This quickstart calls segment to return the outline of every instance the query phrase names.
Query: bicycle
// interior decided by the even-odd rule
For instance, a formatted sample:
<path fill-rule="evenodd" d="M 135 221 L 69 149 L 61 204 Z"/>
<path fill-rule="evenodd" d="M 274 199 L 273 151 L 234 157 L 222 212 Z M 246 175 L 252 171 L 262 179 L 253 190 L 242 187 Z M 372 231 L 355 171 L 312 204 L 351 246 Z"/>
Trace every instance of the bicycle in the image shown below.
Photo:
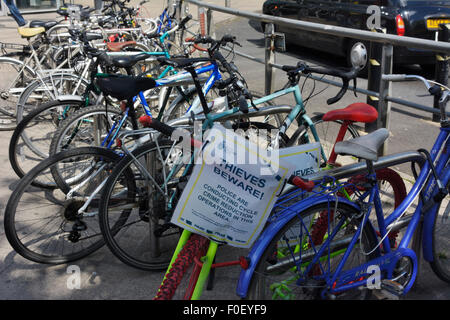
<path fill-rule="evenodd" d="M 146 225 L 152 216 L 154 225 L 151 232 L 157 239 L 174 227 L 168 222 L 191 169 L 191 162 L 186 166 L 179 161 L 183 154 L 171 155 L 171 148 L 175 147 L 176 143 L 164 140 L 160 144 L 154 140 L 127 154 L 111 175 L 106 184 L 101 198 L 100 213 L 100 221 L 105 240 L 113 253 L 122 261 L 131 266 L 147 270 L 165 267 L 167 260 L 162 262 L 155 266 L 155 259 L 158 255 L 156 248 L 151 248 L 146 251 L 139 251 L 134 249 L 147 249 L 131 244 L 130 238 L 120 239 L 121 232 L 133 235 L 134 242 L 148 237 Z M 255 110 L 252 105 L 245 102 L 245 95 L 236 100 L 244 102 L 238 106 L 220 113 L 211 113 L 207 106 L 202 102 L 203 114 L 199 117 L 190 119 L 191 121 L 200 119 L 204 121 L 202 131 L 215 121 L 238 120 L 243 110 L 245 117 L 252 118 L 286 110 L 279 106 L 272 106 Z M 171 136 L 175 126 L 183 124 L 189 126 L 189 118 L 174 120 L 167 125 L 155 119 L 145 117 L 140 119 L 145 126 L 153 127 L 167 136 Z M 122 175 L 125 169 L 138 173 L 134 182 L 128 182 L 126 187 L 122 184 L 125 180 Z M 290 119 L 295 119 L 295 115 L 302 109 L 302 104 L 294 108 L 281 126 L 284 130 L 289 127 Z M 216 51 L 215 58 L 227 69 L 229 74 L 234 75 L 233 69 Z M 257 123 L 249 123 L 247 128 L 270 128 L 267 126 L 256 126 Z M 254 105 L 267 101 L 267 96 L 253 101 Z M 245 122 L 231 128 L 243 128 Z M 153 254 L 150 258 L 144 258 L 144 254 Z M 288 93 L 299 89 L 296 85 Z M 130 190 L 121 194 L 117 190 Z M 144 220 L 142 216 L 143 208 L 146 213 Z M 345 123 L 345 130 L 351 124 Z M 148 161 L 148 157 L 157 160 Z M 175 59 L 171 59 L 176 63 L 181 64 Z M 189 65 L 186 59 L 186 70 Z M 202 88 L 198 85 L 198 93 Z M 279 91 L 275 96 L 283 94 Z M 135 184 L 129 187 L 128 183 Z M 308 117 L 302 113 L 302 117 Z M 334 71 L 325 70 L 329 73 Z M 147 207 L 146 201 L 150 202 Z"/>
<path fill-rule="evenodd" d="M 420 76 L 402 75 L 383 75 L 384 80 L 393 81 L 418 80 L 423 82 L 430 94 L 440 97 L 441 121 L 440 131 L 430 152 L 420 148 L 413 156 L 406 157 L 402 154 L 393 154 L 385 164 L 412 162 L 421 164 L 420 174 L 412 167 L 416 182 L 402 203 L 386 219 L 380 202 L 375 170 L 378 149 L 388 137 L 387 129 L 380 129 L 367 136 L 338 143 L 335 149 L 337 153 L 355 156 L 365 160 L 364 165 L 359 165 L 359 171 L 364 172 L 370 183 L 370 189 L 359 195 L 359 201 L 351 203 L 339 196 L 334 182 L 330 189 L 319 190 L 324 181 L 334 181 L 333 172 L 325 172 L 309 177 L 308 181 L 317 186 L 316 193 L 304 200 L 282 206 L 261 236 L 259 241 L 247 256 L 251 263 L 249 268 L 241 272 L 237 292 L 240 297 L 257 298 L 294 298 L 301 294 L 314 298 L 367 298 L 371 292 L 367 289 L 382 289 L 395 296 L 403 296 L 410 290 L 417 276 L 418 264 L 416 250 L 409 248 L 415 234 L 422 239 L 423 256 L 441 280 L 450 282 L 450 266 L 448 262 L 448 248 L 445 244 L 448 227 L 449 206 L 440 214 L 439 208 L 444 198 L 448 197 L 450 184 L 449 149 L 450 123 L 445 114 L 445 107 L 449 98 L 448 88 L 442 91 L 440 85 L 431 86 L 429 82 Z M 324 211 L 328 214 L 327 233 L 317 245 L 307 239 L 313 233 L 307 228 L 308 220 Z M 388 238 L 389 231 L 398 226 L 406 226 L 406 230 L 398 246 L 392 248 Z M 273 255 L 281 239 L 290 236 L 294 241 L 294 245 L 282 240 L 287 248 L 285 257 Z M 411 217 L 405 217 L 407 210 L 417 198 L 419 202 Z M 379 236 L 369 218 L 373 207 L 376 215 Z M 360 258 L 356 263 L 352 263 L 351 258 Z M 345 166 L 340 174 L 345 175 Z M 372 275 L 377 277 L 374 284 Z"/>
<path fill-rule="evenodd" d="M 137 67 L 139 73 L 143 70 L 134 65 L 139 61 L 156 56 L 168 56 L 168 51 L 156 52 L 145 52 L 137 55 L 117 56 L 109 57 L 103 55 L 97 63 L 93 61 L 94 55 L 98 57 L 99 51 L 87 45 L 89 39 L 89 34 L 77 33 L 76 36 L 82 37 L 87 55 L 91 57 L 84 67 L 83 76 L 90 72 L 90 83 L 85 85 L 83 97 L 73 96 L 60 96 L 56 99 L 40 106 L 29 113 L 17 126 L 10 141 L 10 162 L 15 172 L 21 177 L 38 161 L 49 156 L 49 151 L 54 153 L 59 150 L 61 144 L 55 144 L 52 139 L 54 128 L 59 126 L 60 122 L 79 109 L 90 104 L 91 100 L 95 99 L 97 108 L 104 109 L 104 113 L 108 112 L 105 108 L 99 106 L 101 99 L 100 92 L 94 87 L 94 79 L 101 77 L 108 77 L 108 75 L 97 73 L 97 66 L 100 61 L 106 66 L 127 69 L 127 74 L 132 74 Z M 147 102 L 145 95 L 152 101 L 155 99 L 148 90 L 144 93 L 140 92 L 136 103 L 140 100 L 146 113 L 151 115 L 153 111 Z M 157 79 L 161 79 L 174 70 L 171 66 L 166 66 L 159 75 L 154 73 L 161 71 L 152 69 L 144 71 L 148 76 L 153 75 Z M 160 106 L 163 111 L 171 96 L 170 90 L 162 92 L 164 100 Z M 29 96 L 40 87 L 40 83 L 35 82 L 23 93 Z M 111 115 L 119 115 L 122 111 L 116 107 L 111 107 Z M 190 17 L 187 17 L 173 29 L 183 28 Z M 182 95 L 174 100 L 175 105 L 183 100 L 186 95 Z M 76 131 L 71 131 L 71 141 L 76 137 Z M 198 72 L 205 73 L 211 71 L 211 69 L 205 68 Z M 108 97 L 106 103 L 116 105 Z M 125 121 L 130 111 L 125 110 Z M 168 78 L 167 82 L 173 82 L 177 80 Z M 18 110 L 18 115 L 22 113 L 23 108 Z M 135 121 L 135 130 L 138 122 Z M 65 122 L 66 126 L 72 124 Z M 120 130 L 120 126 L 114 129 Z M 77 121 L 79 126 L 82 122 Z"/>
<path fill-rule="evenodd" d="M 36 262 L 45 263 L 62 263 L 78 259 L 93 252 L 103 245 L 101 234 L 97 228 L 95 222 L 97 218 L 98 200 L 97 195 L 106 181 L 105 177 L 110 173 L 113 165 L 120 155 L 108 149 L 87 147 L 67 150 L 45 159 L 23 177 L 10 200 L 5 212 L 5 227 L 8 239 L 15 250 L 26 258 Z M 58 188 L 37 189 L 31 186 L 44 182 L 48 185 L 58 186 Z M 131 175 L 125 181 L 132 182 L 135 176 Z M 39 206 L 29 207 L 31 201 Z M 24 227 L 27 235 L 22 239 Z M 40 211 L 41 206 L 46 209 L 45 213 Z M 83 243 L 93 243 L 85 248 Z M 149 82 L 156 82 L 150 78 L 145 78 Z"/>

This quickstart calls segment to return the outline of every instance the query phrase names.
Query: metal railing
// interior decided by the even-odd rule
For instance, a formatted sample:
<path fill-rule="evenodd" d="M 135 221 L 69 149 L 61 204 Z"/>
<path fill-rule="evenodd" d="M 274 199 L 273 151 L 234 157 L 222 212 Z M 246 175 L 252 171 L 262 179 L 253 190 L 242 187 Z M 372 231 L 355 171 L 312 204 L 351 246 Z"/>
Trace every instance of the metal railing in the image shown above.
<path fill-rule="evenodd" d="M 315 23 L 244 11 L 232 8 L 215 5 L 196 0 L 184 0 L 185 3 L 193 4 L 209 12 L 203 16 L 209 20 L 205 23 L 209 26 L 213 24 L 211 11 L 215 11 L 266 23 L 265 38 L 265 59 L 261 59 L 236 51 L 237 55 L 265 65 L 265 93 L 268 94 L 272 91 L 274 78 L 273 68 L 281 68 L 281 65 L 275 64 L 275 40 L 274 25 L 286 26 L 290 28 L 328 34 L 340 37 L 362 40 L 370 42 L 369 59 L 369 73 L 367 89 L 356 88 L 356 92 L 367 95 L 367 103 L 373 106 L 378 110 L 379 116 L 376 123 L 366 125 L 366 131 L 372 131 L 381 127 L 389 128 L 390 112 L 390 103 L 392 102 L 416 109 L 433 113 L 433 121 L 438 121 L 439 110 L 436 98 L 433 107 L 423 105 L 410 101 L 391 96 L 391 89 L 390 82 L 382 79 L 382 74 L 392 74 L 393 56 L 393 46 L 403 46 L 436 52 L 437 61 L 436 78 L 447 84 L 448 58 L 450 54 L 450 46 L 448 34 L 448 30 L 441 31 L 438 38 L 446 41 L 437 41 L 383 33 L 378 30 L 369 31 Z M 341 86 L 340 82 L 309 75 L 313 79 L 337 86 Z M 385 154 L 386 146 L 380 154 Z M 180 3 L 184 1 L 176 0 Z M 208 26 L 208 30 L 213 29 Z"/>

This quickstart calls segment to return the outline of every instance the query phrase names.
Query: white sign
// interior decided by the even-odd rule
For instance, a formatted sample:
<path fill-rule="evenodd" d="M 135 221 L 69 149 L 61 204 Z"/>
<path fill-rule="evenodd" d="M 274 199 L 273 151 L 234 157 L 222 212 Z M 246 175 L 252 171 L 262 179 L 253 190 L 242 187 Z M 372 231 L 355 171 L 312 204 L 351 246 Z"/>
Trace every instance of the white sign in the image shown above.
<path fill-rule="evenodd" d="M 307 145 L 278 150 L 270 154 L 267 150 L 260 150 L 256 144 L 219 125 L 215 125 L 207 135 L 201 151 L 198 156 L 194 169 L 175 210 L 171 222 L 185 229 L 201 234 L 219 242 L 225 242 L 232 246 L 248 248 L 254 242 L 261 231 L 286 181 L 295 170 L 304 170 L 304 174 L 308 174 L 311 167 L 318 167 L 320 148 L 314 149 L 314 145 Z M 307 159 L 304 166 L 300 166 L 302 159 Z M 261 171 L 273 173 L 261 175 Z"/>

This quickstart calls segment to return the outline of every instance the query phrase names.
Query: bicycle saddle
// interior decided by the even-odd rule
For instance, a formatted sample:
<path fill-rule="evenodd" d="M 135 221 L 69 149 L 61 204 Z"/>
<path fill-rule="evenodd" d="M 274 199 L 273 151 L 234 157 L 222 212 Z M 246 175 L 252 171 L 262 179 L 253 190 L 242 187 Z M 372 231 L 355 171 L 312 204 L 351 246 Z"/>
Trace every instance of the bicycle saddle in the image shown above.
<path fill-rule="evenodd" d="M 367 135 L 344 141 L 336 143 L 335 148 L 335 152 L 342 155 L 349 155 L 354 156 L 358 158 L 375 161 L 378 159 L 378 150 L 389 136 L 389 132 L 386 128 L 381 128 Z"/>
<path fill-rule="evenodd" d="M 38 20 L 34 20 L 30 22 L 29 26 L 30 28 L 43 27 L 47 30 L 58 24 L 58 22 L 56 21 L 46 21 Z"/>
<path fill-rule="evenodd" d="M 138 53 L 138 54 L 130 56 L 123 56 L 113 57 L 111 58 L 111 62 L 114 66 L 118 67 L 127 68 L 131 67 L 137 63 L 137 62 L 145 59 L 149 57 L 150 57 L 150 55 L 146 53 Z"/>
<path fill-rule="evenodd" d="M 196 63 L 201 62 L 214 62 L 214 60 L 209 58 L 204 57 L 196 58 L 168 58 L 160 57 L 157 59 L 161 64 L 162 65 L 167 65 L 171 66 L 175 68 L 185 68 L 191 66 Z"/>
<path fill-rule="evenodd" d="M 20 27 L 19 26 L 18 31 L 22 38 L 29 38 L 33 37 L 37 35 L 45 32 L 45 28 L 43 27 L 37 27 L 33 28 L 27 27 Z"/>
<path fill-rule="evenodd" d="M 124 42 L 108 42 L 107 45 L 107 49 L 112 52 L 119 52 L 124 48 L 130 45 L 135 45 L 136 43 L 136 41 L 126 41 Z"/>
<path fill-rule="evenodd" d="M 372 106 L 365 103 L 354 103 L 344 108 L 332 110 L 328 112 L 323 115 L 323 121 L 346 120 L 356 122 L 370 123 L 376 120 L 378 116 L 377 110 Z"/>
<path fill-rule="evenodd" d="M 108 77 L 102 78 L 98 78 L 95 80 L 96 84 L 99 88 L 105 95 L 109 95 L 119 100 L 129 100 L 133 97 L 137 95 L 140 91 L 144 91 L 152 88 L 156 86 L 156 82 L 153 78 L 147 77 L 126 76 L 122 75 L 108 75 Z"/>

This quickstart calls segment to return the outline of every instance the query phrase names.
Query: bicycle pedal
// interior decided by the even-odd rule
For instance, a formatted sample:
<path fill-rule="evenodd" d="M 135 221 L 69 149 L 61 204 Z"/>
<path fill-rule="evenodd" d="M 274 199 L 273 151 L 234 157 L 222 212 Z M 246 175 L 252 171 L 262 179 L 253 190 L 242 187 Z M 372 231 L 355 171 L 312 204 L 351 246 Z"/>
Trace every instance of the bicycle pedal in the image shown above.
<path fill-rule="evenodd" d="M 372 291 L 375 297 L 379 300 L 399 300 L 399 297 L 383 289 L 377 289 Z"/>
<path fill-rule="evenodd" d="M 383 279 L 381 282 L 381 291 L 384 291 L 385 295 L 391 296 L 391 298 L 396 297 L 395 299 L 399 299 L 397 298 L 404 293 L 404 287 L 400 284 L 394 281 L 387 279 Z"/>

